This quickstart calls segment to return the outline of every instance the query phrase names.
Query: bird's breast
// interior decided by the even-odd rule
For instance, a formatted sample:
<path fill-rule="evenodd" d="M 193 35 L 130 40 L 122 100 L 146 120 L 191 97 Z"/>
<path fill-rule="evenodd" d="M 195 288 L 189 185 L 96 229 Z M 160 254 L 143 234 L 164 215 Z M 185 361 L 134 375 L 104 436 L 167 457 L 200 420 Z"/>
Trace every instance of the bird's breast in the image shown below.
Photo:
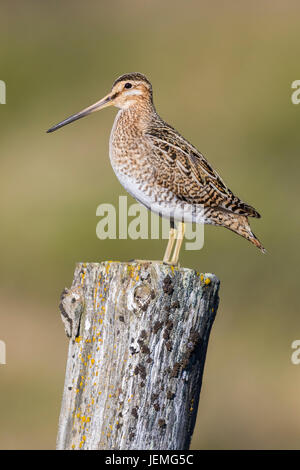
<path fill-rule="evenodd" d="M 176 196 L 170 187 L 162 181 L 159 175 L 159 169 L 153 153 L 153 149 L 150 142 L 141 129 L 137 128 L 135 123 L 125 121 L 123 112 L 121 111 L 117 115 L 111 132 L 109 150 L 111 163 L 114 171 L 120 182 L 127 192 L 139 202 L 155 213 L 168 217 L 176 212 L 179 220 L 183 217 L 186 210 L 185 204 Z M 192 213 L 188 206 L 189 217 L 185 221 L 192 221 Z"/>
<path fill-rule="evenodd" d="M 123 111 L 119 111 L 117 115 L 111 132 L 109 149 L 110 159 L 113 168 L 118 177 L 123 176 L 137 182 L 145 179 L 145 173 L 148 173 L 148 180 L 150 179 L 154 169 L 151 163 L 151 151 L 150 146 L 141 129 L 134 122 L 130 122 Z"/>

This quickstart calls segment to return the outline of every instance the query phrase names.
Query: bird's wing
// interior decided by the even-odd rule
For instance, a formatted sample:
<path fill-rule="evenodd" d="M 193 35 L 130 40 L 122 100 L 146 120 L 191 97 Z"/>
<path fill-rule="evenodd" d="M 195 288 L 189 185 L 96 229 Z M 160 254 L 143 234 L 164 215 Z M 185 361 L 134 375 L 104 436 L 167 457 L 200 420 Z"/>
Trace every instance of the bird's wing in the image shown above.
<path fill-rule="evenodd" d="M 165 170 L 169 169 L 169 178 L 174 180 L 174 175 L 178 174 L 177 182 L 172 189 L 175 191 L 177 196 L 191 203 L 196 203 L 218 208 L 239 214 L 252 217 L 260 217 L 259 213 L 251 206 L 242 201 L 232 193 L 215 170 L 211 166 L 205 158 L 196 148 L 180 135 L 170 126 L 164 123 L 162 126 L 156 125 L 147 130 L 147 136 L 150 140 L 153 150 L 161 165 L 165 166 Z"/>

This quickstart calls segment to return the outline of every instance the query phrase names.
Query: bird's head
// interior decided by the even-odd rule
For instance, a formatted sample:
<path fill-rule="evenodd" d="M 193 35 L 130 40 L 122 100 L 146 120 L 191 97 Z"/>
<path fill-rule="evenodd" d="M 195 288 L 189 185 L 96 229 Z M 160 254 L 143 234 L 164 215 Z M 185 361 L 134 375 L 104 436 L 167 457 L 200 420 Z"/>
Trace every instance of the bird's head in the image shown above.
<path fill-rule="evenodd" d="M 134 104 L 138 103 L 142 103 L 144 101 L 152 101 L 152 88 L 151 84 L 147 78 L 143 75 L 139 73 L 132 73 L 123 75 L 117 79 L 114 83 L 112 87 L 111 93 L 112 97 L 112 104 L 117 107 L 121 109 L 127 109 Z"/>
<path fill-rule="evenodd" d="M 99 101 L 79 112 L 71 116 L 49 129 L 47 132 L 52 132 L 68 124 L 84 117 L 92 113 L 109 106 L 115 106 L 121 109 L 127 109 L 136 104 L 152 103 L 152 86 L 148 79 L 143 75 L 139 73 L 132 73 L 128 74 L 125 74 L 120 77 L 114 82 L 110 93 Z"/>

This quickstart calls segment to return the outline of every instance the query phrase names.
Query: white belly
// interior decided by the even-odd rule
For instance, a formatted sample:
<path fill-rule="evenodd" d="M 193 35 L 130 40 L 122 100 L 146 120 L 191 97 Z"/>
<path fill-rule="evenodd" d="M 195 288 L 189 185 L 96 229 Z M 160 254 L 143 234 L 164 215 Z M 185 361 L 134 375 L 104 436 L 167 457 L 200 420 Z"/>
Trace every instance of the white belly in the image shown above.
<path fill-rule="evenodd" d="M 155 186 L 155 178 L 147 184 L 143 181 L 138 181 L 133 174 L 129 174 L 127 165 L 125 171 L 120 164 L 116 165 L 116 155 L 113 143 L 113 136 L 121 110 L 117 115 L 110 135 L 109 152 L 111 164 L 114 171 L 118 179 L 127 192 L 140 203 L 156 214 L 166 218 L 172 218 L 176 220 L 188 222 L 205 223 L 205 218 L 203 212 L 202 206 L 189 204 L 179 200 L 172 192 L 160 186 Z M 145 172 L 149 172 L 149 168 L 145 168 Z"/>

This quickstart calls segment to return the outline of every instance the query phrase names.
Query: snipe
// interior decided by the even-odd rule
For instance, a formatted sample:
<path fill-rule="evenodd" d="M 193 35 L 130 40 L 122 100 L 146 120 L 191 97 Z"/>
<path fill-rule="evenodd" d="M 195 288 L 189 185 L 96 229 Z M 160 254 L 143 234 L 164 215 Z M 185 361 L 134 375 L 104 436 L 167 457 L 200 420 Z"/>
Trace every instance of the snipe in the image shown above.
<path fill-rule="evenodd" d="M 263 246 L 252 232 L 247 217 L 260 217 L 259 213 L 251 206 L 242 201 L 232 193 L 201 153 L 172 127 L 160 118 L 154 107 L 151 82 L 141 73 L 129 73 L 121 76 L 115 81 L 109 94 L 96 103 L 64 120 L 46 132 L 52 132 L 91 113 L 112 105 L 120 108 L 111 131 L 109 150 L 112 167 L 124 188 L 137 200 L 148 208 L 164 217 L 169 217 L 171 222 L 169 242 L 164 257 L 165 263 L 177 264 L 184 233 L 184 222 L 202 223 L 225 227 L 244 237 L 265 253 Z M 174 229 L 177 222 L 178 228 Z"/>

